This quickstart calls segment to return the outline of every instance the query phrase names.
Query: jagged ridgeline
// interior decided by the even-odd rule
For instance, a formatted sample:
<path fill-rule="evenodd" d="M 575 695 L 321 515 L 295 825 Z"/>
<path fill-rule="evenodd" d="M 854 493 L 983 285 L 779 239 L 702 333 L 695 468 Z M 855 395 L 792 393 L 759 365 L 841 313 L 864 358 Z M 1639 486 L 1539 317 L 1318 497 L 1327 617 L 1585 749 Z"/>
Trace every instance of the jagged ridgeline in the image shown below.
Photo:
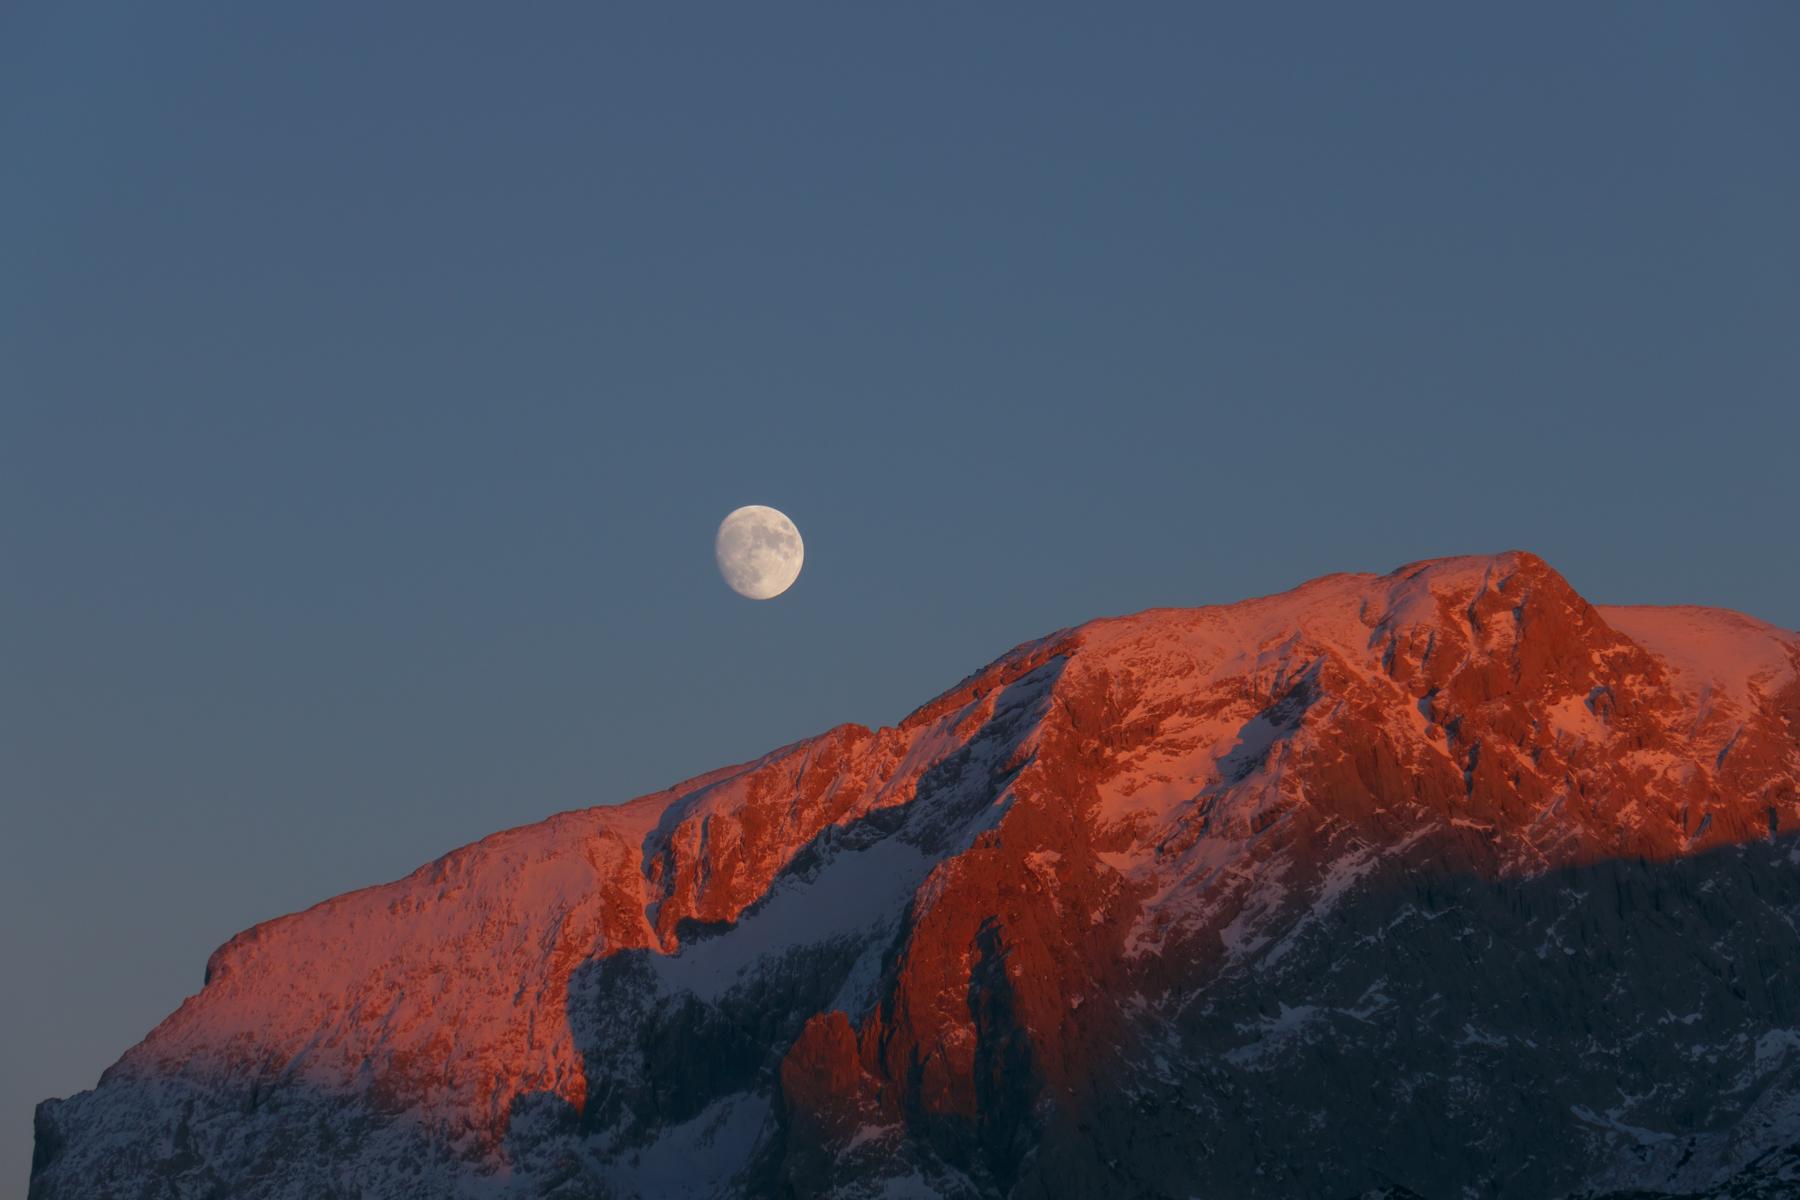
<path fill-rule="evenodd" d="M 1276 597 L 1093 622 L 1022 646 L 888 729 L 845 727 L 627 803 L 562 814 L 455 851 L 401 881 L 349 894 L 240 934 L 211 958 L 204 987 L 84 1094 L 39 1108 L 32 1196 L 315 1200 L 320 1197 L 1323 1197 L 1794 1196 L 1800 1179 L 1800 637 L 1726 610 L 1592 606 L 1536 556 L 1516 553 L 1413 564 L 1386 575 L 1331 575 Z"/>

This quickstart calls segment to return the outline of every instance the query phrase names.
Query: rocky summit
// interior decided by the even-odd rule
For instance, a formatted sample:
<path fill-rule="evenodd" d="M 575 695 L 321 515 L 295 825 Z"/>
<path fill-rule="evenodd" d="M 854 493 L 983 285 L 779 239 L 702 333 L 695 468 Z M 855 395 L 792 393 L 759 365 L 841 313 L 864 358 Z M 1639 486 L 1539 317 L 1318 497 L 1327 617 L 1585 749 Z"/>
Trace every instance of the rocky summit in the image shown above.
<path fill-rule="evenodd" d="M 1592 606 L 1537 556 L 1516 552 L 1325 577 L 1273 598 L 1100 620 L 1022 645 L 887 729 L 848 725 L 644 798 L 554 816 L 455 851 L 396 882 L 348 894 L 243 932 L 213 954 L 201 989 L 84 1093 L 39 1107 L 32 1198 L 814 1197 L 1778 1197 L 1800 1193 L 1800 636 L 1722 609 Z"/>

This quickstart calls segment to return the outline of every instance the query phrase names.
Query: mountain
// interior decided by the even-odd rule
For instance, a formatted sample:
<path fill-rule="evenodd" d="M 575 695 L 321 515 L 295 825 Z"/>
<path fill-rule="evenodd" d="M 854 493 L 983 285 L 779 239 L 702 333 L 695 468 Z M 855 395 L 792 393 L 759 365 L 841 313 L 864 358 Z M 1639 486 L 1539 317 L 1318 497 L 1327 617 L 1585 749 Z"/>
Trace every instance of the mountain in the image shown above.
<path fill-rule="evenodd" d="M 83 1094 L 39 1106 L 32 1198 L 609 1197 L 1323 1197 L 1796 1196 L 1800 1178 L 1800 636 L 1721 609 L 1591 606 L 1538 557 L 1518 552 L 1325 577 L 1275 597 L 1097 621 L 1022 645 L 887 729 L 847 726 L 627 803 L 561 814 L 454 851 L 400 881 L 348 894 L 241 933 L 211 956 L 203 987 Z"/>

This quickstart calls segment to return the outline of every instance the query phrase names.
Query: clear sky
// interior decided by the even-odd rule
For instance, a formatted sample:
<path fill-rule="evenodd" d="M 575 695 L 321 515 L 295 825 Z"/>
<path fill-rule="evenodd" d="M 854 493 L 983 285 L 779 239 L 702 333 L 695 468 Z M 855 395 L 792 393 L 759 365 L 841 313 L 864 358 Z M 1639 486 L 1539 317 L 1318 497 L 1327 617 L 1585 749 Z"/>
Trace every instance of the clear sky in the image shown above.
<path fill-rule="evenodd" d="M 0 4 L 0 1001 L 0 1189 L 23 1185 L 34 1100 L 79 1089 L 196 987 L 209 950 L 252 922 L 403 873 L 461 842 L 565 808 L 619 800 L 849 720 L 887 723 L 1014 643 L 1089 616 L 1266 594 L 1324 572 L 1522 546 L 1542 553 L 1595 601 L 1713 603 L 1800 625 L 1800 8 L 1787 3 L 1311 6 L 88 4 Z M 807 537 L 806 572 L 777 602 L 740 600 L 718 580 L 709 543 L 721 516 L 750 502 L 783 508 Z"/>

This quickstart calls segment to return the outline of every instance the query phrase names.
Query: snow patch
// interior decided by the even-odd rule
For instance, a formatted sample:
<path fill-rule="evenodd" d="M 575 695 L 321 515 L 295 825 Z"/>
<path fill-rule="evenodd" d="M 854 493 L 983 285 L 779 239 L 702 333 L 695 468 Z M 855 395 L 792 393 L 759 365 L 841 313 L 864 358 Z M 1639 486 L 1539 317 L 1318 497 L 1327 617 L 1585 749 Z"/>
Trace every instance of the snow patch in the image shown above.
<path fill-rule="evenodd" d="M 762 902 L 723 934 L 685 945 L 677 955 L 651 958 L 653 968 L 666 988 L 690 991 L 708 1001 L 716 1000 L 760 961 L 780 956 L 796 949 L 863 932 L 896 915 L 925 878 L 935 860 L 891 836 L 864 849 L 839 852 L 811 881 L 791 875 L 781 879 Z"/>
<path fill-rule="evenodd" d="M 1224 1056 L 1226 1060 L 1238 1066 L 1255 1068 L 1264 1065 L 1267 1059 L 1278 1054 L 1296 1039 L 1302 1038 L 1311 1025 L 1326 1018 L 1324 1011 L 1314 1005 L 1289 1006 L 1282 1003 L 1276 1015 L 1251 1026 L 1240 1026 L 1240 1031 L 1259 1033 L 1256 1040 L 1227 1052 Z"/>
<path fill-rule="evenodd" d="M 655 1142 L 615 1164 L 610 1173 L 624 1194 L 664 1197 L 674 1200 L 699 1200 L 721 1194 L 733 1176 L 748 1163 L 764 1131 L 774 1126 L 769 1099 L 741 1092 L 715 1102 L 687 1123 L 666 1129 Z"/>
<path fill-rule="evenodd" d="M 1753 703 L 1753 692 L 1772 693 L 1795 678 L 1796 656 L 1800 654 L 1800 635 L 1733 611 L 1680 605 L 1676 606 L 1602 606 L 1598 610 L 1609 625 L 1661 659 L 1672 670 L 1677 688 L 1698 697 L 1715 688 L 1740 706 Z"/>

